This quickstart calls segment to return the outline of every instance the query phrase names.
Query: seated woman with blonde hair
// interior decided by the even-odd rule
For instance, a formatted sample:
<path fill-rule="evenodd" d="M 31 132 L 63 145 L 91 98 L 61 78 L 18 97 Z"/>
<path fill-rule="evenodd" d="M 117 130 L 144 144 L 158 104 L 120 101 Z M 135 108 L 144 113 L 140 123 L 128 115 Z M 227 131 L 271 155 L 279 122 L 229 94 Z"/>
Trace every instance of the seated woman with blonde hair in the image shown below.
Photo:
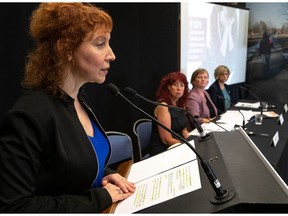
<path fill-rule="evenodd" d="M 226 84 L 227 81 L 230 75 L 230 71 L 229 68 L 224 65 L 217 66 L 214 72 L 215 82 L 209 87 L 208 92 L 214 104 L 217 108 L 218 110 L 218 114 L 222 114 L 223 113 L 231 107 L 232 101 L 231 95 L 230 86 Z"/>

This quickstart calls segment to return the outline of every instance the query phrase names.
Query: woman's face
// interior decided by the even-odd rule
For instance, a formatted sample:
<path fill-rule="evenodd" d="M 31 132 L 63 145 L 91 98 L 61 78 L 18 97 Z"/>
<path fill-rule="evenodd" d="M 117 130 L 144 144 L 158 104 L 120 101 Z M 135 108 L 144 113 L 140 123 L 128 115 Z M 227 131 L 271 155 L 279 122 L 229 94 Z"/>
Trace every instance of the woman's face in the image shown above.
<path fill-rule="evenodd" d="M 209 80 L 209 76 L 207 72 L 201 72 L 203 73 L 199 73 L 194 81 L 193 86 L 197 86 L 196 87 L 205 89 L 205 88 L 208 84 Z"/>
<path fill-rule="evenodd" d="M 177 101 L 178 99 L 182 97 L 185 89 L 185 84 L 183 82 L 177 81 L 175 82 L 167 88 L 169 89 L 172 96 L 172 99 Z"/>
<path fill-rule="evenodd" d="M 219 74 L 218 81 L 222 83 L 224 83 L 228 80 L 229 76 L 228 72 L 227 71 L 223 71 L 223 72 Z"/>
<path fill-rule="evenodd" d="M 115 60 L 116 58 L 109 44 L 110 38 L 110 33 L 107 32 L 105 33 L 97 31 L 92 34 L 88 34 L 78 48 L 74 53 L 75 62 L 75 66 L 73 69 L 74 74 L 76 74 L 76 78 L 81 82 L 95 82 L 100 84 L 104 82 L 108 73 L 110 66 L 110 62 Z"/>

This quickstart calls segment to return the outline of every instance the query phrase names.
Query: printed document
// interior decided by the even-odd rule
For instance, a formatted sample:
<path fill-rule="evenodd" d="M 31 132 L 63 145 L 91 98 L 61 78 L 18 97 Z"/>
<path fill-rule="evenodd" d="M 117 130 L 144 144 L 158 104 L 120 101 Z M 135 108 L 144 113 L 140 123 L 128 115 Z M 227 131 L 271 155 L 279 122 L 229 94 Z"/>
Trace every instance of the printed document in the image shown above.
<path fill-rule="evenodd" d="M 136 187 L 134 194 L 125 200 L 119 202 L 114 213 L 123 213 L 127 214 L 136 212 L 146 208 L 187 193 L 194 191 L 201 188 L 201 183 L 198 162 L 195 153 L 185 144 L 181 144 L 160 154 L 136 163 L 132 165 L 128 178 L 128 180 L 135 183 Z M 193 140 L 189 142 L 195 145 Z"/>
<path fill-rule="evenodd" d="M 236 107 L 251 108 L 252 110 L 252 108 L 256 109 L 260 107 L 260 102 L 251 103 L 247 102 L 239 102 L 234 106 Z"/>

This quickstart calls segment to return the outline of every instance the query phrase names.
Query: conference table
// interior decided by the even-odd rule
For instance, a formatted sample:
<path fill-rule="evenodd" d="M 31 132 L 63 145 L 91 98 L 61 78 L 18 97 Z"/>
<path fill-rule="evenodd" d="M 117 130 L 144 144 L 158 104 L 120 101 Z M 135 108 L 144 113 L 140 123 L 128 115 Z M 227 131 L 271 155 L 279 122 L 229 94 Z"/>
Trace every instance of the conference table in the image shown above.
<path fill-rule="evenodd" d="M 195 144 L 195 148 L 200 155 L 208 161 L 211 167 L 224 189 L 228 192 L 235 192 L 235 196 L 227 201 L 223 201 L 218 204 L 212 202 L 215 198 L 215 192 L 202 168 L 200 170 L 201 188 L 195 191 L 185 194 L 155 205 L 143 209 L 134 213 L 288 213 L 288 196 L 287 187 L 288 159 L 288 143 L 287 145 L 288 131 L 288 114 L 283 111 L 283 104 L 278 104 L 272 109 L 268 109 L 282 115 L 284 120 L 283 124 L 279 124 L 279 118 L 264 118 L 261 125 L 256 125 L 252 118 L 244 127 L 237 130 L 230 131 L 214 132 L 210 133 L 207 139 L 202 139 L 198 137 L 193 137 Z M 124 176 L 128 174 L 133 161 L 129 161 L 124 164 L 124 169 L 120 170 Z M 279 139 L 276 146 L 271 146 L 271 140 L 276 132 L 279 132 Z M 113 204 L 110 208 L 106 209 L 103 213 L 113 213 L 118 204 Z M 255 135 L 247 135 L 248 131 L 253 132 Z M 262 133 L 269 134 L 269 136 L 257 135 Z M 199 161 L 199 168 L 201 166 Z M 233 109 L 239 109 L 234 107 Z"/>
<path fill-rule="evenodd" d="M 255 125 L 255 120 L 253 117 L 245 126 L 245 130 L 252 135 L 249 136 L 262 153 L 278 173 L 287 185 L 288 183 L 288 121 L 288 112 L 285 112 L 284 108 L 285 104 L 281 103 L 273 103 L 273 107 L 268 108 L 268 112 L 271 111 L 283 116 L 283 123 L 281 124 L 279 120 L 280 117 L 264 117 L 261 125 Z M 277 132 L 278 132 L 279 139 L 276 145 L 272 141 Z M 260 111 L 260 109 L 256 109 L 255 111 Z M 255 102 L 254 100 L 249 102 Z M 233 109 L 238 109 L 234 107 Z"/>

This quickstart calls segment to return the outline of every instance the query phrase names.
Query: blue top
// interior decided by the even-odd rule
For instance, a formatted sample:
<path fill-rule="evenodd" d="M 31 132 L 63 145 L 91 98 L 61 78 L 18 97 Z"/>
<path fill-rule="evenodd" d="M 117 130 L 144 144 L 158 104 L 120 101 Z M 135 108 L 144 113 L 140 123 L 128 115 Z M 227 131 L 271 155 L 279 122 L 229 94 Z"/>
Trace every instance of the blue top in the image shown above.
<path fill-rule="evenodd" d="M 222 91 L 225 99 L 225 110 L 226 110 L 230 109 L 231 105 L 231 99 L 229 94 L 227 90 L 226 89 L 225 87 Z"/>
<path fill-rule="evenodd" d="M 105 162 L 108 156 L 110 149 L 110 147 L 107 139 L 105 135 L 100 131 L 98 127 L 92 119 L 90 118 L 93 128 L 94 133 L 94 137 L 88 136 L 93 146 L 96 156 L 98 160 L 98 173 L 93 183 L 92 188 L 99 187 L 103 186 L 102 185 L 102 179 L 104 174 Z"/>

